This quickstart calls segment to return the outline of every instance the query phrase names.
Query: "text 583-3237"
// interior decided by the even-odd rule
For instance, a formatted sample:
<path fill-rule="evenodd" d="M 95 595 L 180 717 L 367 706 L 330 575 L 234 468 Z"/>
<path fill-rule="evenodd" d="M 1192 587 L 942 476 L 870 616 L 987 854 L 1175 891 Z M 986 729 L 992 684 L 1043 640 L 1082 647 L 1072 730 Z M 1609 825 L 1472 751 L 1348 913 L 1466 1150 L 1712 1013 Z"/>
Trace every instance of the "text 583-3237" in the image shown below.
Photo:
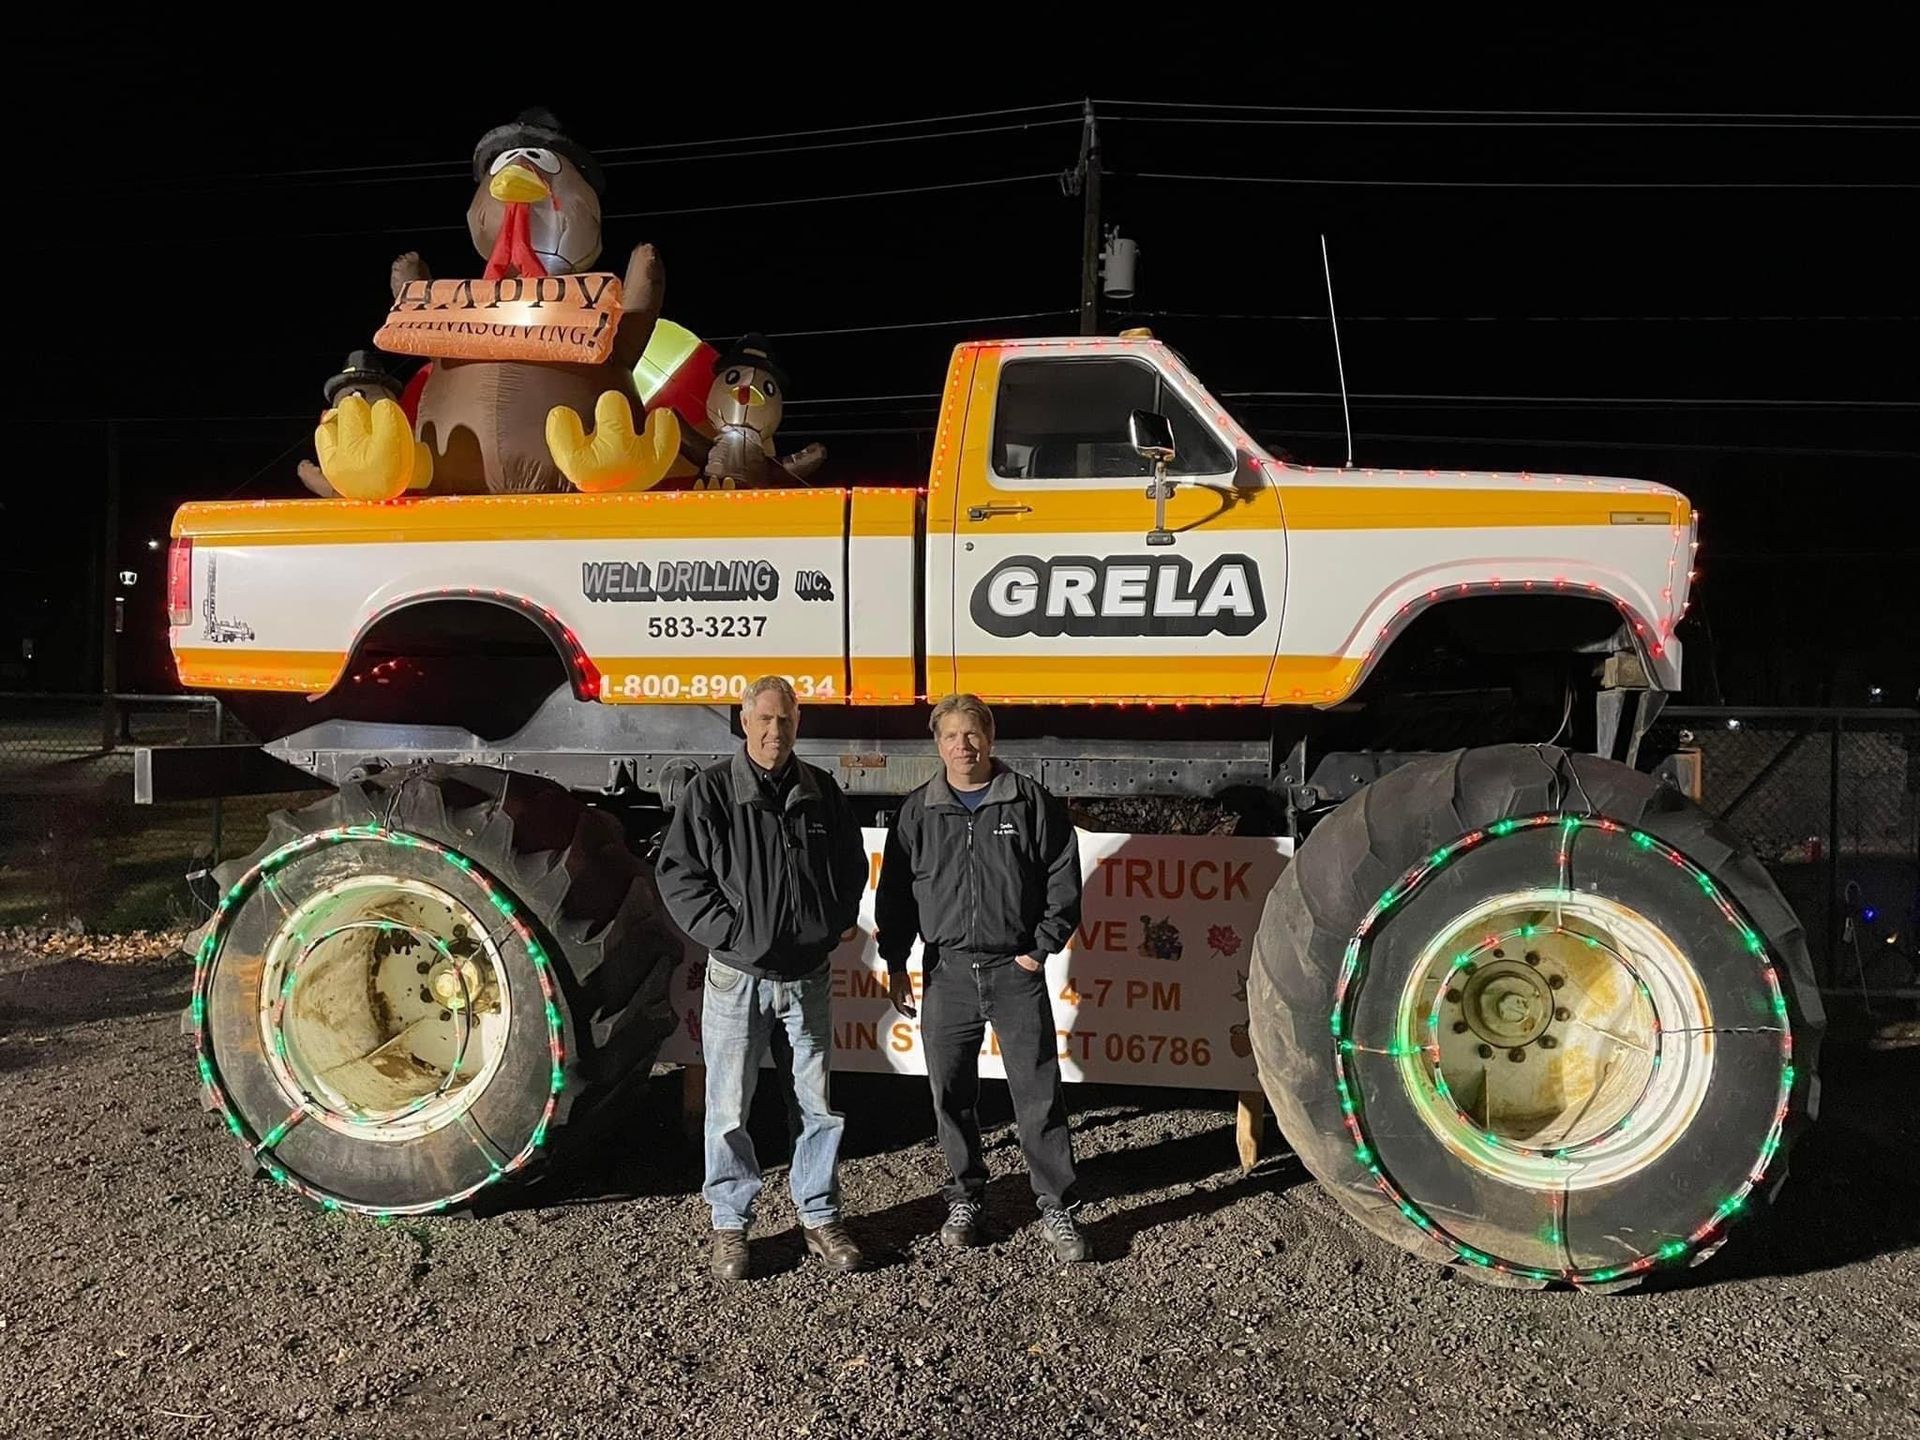
<path fill-rule="evenodd" d="M 653 616 L 648 618 L 647 631 L 649 638 L 710 638 L 733 639 L 757 638 L 764 635 L 768 617 L 764 614 L 750 615 L 711 615 Z"/>

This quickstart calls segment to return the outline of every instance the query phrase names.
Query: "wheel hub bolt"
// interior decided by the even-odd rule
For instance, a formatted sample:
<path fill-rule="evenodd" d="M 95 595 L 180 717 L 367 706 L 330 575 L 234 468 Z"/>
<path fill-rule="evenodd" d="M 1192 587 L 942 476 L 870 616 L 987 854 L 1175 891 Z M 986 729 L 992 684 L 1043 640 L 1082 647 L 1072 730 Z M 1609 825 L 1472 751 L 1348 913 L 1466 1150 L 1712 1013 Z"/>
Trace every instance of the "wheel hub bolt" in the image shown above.
<path fill-rule="evenodd" d="M 1534 951 L 1527 951 L 1524 958 L 1527 964 L 1537 966 L 1540 962 L 1540 958 L 1538 953 Z"/>
<path fill-rule="evenodd" d="M 430 962 L 424 960 L 416 963 L 416 972 L 421 975 L 426 975 L 430 972 L 431 966 Z"/>
<path fill-rule="evenodd" d="M 1569 1008 L 1563 1006 L 1555 1008 L 1554 1017 L 1557 1021 L 1568 1021 L 1571 1017 L 1571 1012 Z"/>
<path fill-rule="evenodd" d="M 1524 1061 L 1526 1057 L 1526 1050 L 1522 1047 L 1514 1047 L 1507 1052 L 1509 1060 L 1515 1063 L 1520 1063 Z"/>
<path fill-rule="evenodd" d="M 1482 1043 L 1476 1047 L 1479 1058 L 1488 1059 L 1492 1057 L 1493 1053 L 1492 1047 L 1488 1044 Z"/>
<path fill-rule="evenodd" d="M 1558 1042 L 1551 1034 L 1541 1036 L 1537 1042 L 1542 1049 L 1551 1049 L 1556 1047 Z"/>
<path fill-rule="evenodd" d="M 1564 987 L 1565 981 L 1563 976 L 1555 975 L 1548 977 L 1548 983 L 1551 989 L 1558 990 Z"/>
<path fill-rule="evenodd" d="M 1445 992 L 1444 998 L 1448 1003 L 1457 1004 L 1461 1001 L 1461 992 L 1456 988 L 1448 988 Z"/>
<path fill-rule="evenodd" d="M 1452 1029 L 1455 1034 L 1465 1034 L 1470 1028 L 1468 1022 L 1464 1020 L 1458 1020 L 1453 1023 Z"/>

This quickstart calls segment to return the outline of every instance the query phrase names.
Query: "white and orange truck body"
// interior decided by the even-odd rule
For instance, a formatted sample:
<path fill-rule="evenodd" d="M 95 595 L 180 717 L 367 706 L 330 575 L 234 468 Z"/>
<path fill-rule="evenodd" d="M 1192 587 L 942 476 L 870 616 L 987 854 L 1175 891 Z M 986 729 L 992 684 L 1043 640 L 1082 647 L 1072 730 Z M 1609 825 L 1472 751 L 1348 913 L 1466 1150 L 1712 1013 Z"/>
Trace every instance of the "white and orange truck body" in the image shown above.
<path fill-rule="evenodd" d="M 577 697 L 615 704 L 700 704 L 729 699 L 766 672 L 788 675 L 807 704 L 902 707 L 957 689 L 1009 704 L 1130 703 L 1331 707 L 1352 695 L 1398 632 L 1430 606 L 1465 595 L 1562 592 L 1610 601 L 1656 690 L 1678 689 L 1682 651 L 1673 629 L 1685 609 L 1697 519 L 1684 495 L 1648 481 L 1558 475 L 1301 467 L 1272 457 L 1208 394 L 1169 347 L 1148 337 L 970 343 L 954 352 L 926 482 L 887 487 L 423 498 L 380 503 L 311 499 L 187 504 L 174 519 L 170 638 L 181 682 L 194 688 L 325 693 L 342 681 L 361 636 L 396 610 L 453 596 L 496 600 L 535 619 L 567 658 Z M 1183 437 L 1166 522 L 1173 543 L 1148 546 L 1154 508 L 1141 462 L 1121 443 L 1035 440 L 1034 413 L 1082 402 L 1102 384 L 1150 396 Z"/>

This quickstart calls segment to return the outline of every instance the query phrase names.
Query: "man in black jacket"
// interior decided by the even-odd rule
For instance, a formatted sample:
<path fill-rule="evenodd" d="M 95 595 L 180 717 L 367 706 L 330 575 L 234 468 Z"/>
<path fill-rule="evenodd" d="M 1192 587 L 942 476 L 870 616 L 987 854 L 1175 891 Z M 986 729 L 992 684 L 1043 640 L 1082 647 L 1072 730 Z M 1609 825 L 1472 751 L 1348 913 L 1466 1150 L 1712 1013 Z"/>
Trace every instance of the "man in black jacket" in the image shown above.
<path fill-rule="evenodd" d="M 1048 955 L 1065 949 L 1081 915 L 1081 876 L 1077 838 L 1064 806 L 1036 782 L 993 760 L 994 723 L 990 709 L 975 696 L 961 693 L 939 701 L 930 718 L 945 770 L 906 798 L 887 840 L 875 904 L 878 950 L 889 966 L 891 1002 L 906 1016 L 915 1012 L 906 963 L 916 936 L 923 940 L 923 1037 L 941 1147 L 951 1175 L 941 1240 L 954 1248 L 983 1242 L 986 1176 L 977 1111 L 980 1048 L 988 1021 L 998 1038 L 1030 1180 L 1043 1216 L 1043 1234 L 1060 1262 L 1085 1260 L 1089 1250 L 1071 1215 L 1076 1202 L 1071 1138 L 1058 1062 L 1058 1042 L 1044 967 Z"/>
<path fill-rule="evenodd" d="M 859 1268 L 864 1257 L 841 1223 L 836 1159 L 845 1118 L 830 1107 L 829 1078 L 832 1045 L 830 953 L 854 932 L 868 864 L 860 828 L 834 778 L 793 755 L 800 708 L 790 683 L 776 675 L 756 680 L 742 697 L 743 751 L 696 776 L 677 804 L 656 866 L 659 890 L 670 915 L 685 933 L 708 951 L 701 1038 L 706 1066 L 705 1195 L 714 1216 L 713 1272 L 725 1279 L 744 1279 L 750 1269 L 746 1232 L 762 1181 L 747 1122 L 762 1060 L 772 1049 L 780 1063 L 791 1057 L 792 1103 L 798 1115 L 789 1185 L 810 1252 L 842 1272 Z"/>

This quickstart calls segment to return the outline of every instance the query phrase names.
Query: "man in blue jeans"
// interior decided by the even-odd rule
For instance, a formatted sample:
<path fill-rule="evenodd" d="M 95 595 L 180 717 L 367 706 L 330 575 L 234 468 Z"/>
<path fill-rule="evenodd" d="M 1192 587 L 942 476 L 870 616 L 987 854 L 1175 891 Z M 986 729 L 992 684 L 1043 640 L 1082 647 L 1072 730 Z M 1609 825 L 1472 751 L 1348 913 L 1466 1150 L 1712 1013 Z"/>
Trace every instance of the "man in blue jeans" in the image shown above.
<path fill-rule="evenodd" d="M 810 1252 L 841 1272 L 860 1268 L 864 1257 L 841 1223 L 836 1161 L 845 1118 L 830 1107 L 829 1082 L 832 1042 L 830 953 L 854 932 L 867 871 L 866 847 L 845 796 L 831 776 L 793 755 L 800 708 L 790 683 L 770 675 L 750 685 L 742 701 L 743 751 L 696 776 L 676 806 L 657 864 L 662 899 L 680 929 L 711 953 L 704 990 L 702 1045 L 706 1065 L 705 1196 L 713 1216 L 712 1270 L 723 1279 L 741 1280 L 750 1272 L 746 1234 L 763 1181 L 747 1123 L 762 1060 L 772 1051 L 777 1063 L 789 1064 L 798 1123 L 789 1184 Z"/>

